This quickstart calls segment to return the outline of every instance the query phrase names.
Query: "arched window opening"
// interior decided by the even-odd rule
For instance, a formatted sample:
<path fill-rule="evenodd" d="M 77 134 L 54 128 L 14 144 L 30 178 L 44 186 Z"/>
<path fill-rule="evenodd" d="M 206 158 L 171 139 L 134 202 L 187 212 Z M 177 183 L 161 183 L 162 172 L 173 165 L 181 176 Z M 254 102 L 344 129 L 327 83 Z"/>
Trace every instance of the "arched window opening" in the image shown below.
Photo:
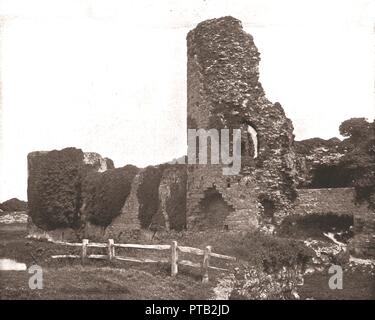
<path fill-rule="evenodd" d="M 245 124 L 243 130 L 242 129 L 241 144 L 241 152 L 242 156 L 249 157 L 256 159 L 258 156 L 258 150 L 259 146 L 258 141 L 258 136 L 257 132 L 254 127 L 248 124 Z"/>
<path fill-rule="evenodd" d="M 251 138 L 253 147 L 253 157 L 254 159 L 258 157 L 258 141 L 257 132 L 252 126 L 248 125 L 247 127 L 247 131 L 249 134 Z"/>

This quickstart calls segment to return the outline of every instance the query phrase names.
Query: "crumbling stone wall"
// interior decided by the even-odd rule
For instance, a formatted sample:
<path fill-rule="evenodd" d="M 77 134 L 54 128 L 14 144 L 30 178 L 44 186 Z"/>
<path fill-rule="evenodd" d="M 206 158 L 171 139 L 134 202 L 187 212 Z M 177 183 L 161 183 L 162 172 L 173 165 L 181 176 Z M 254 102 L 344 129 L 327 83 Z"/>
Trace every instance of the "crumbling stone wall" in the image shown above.
<path fill-rule="evenodd" d="M 348 216 L 353 217 L 353 237 L 349 245 L 349 250 L 352 255 L 363 258 L 375 258 L 375 212 L 370 208 L 366 202 L 360 203 L 356 203 L 356 193 L 354 188 L 323 188 L 319 189 L 298 189 L 298 199 L 294 208 L 291 214 L 302 215 L 311 215 L 315 214 L 322 215 L 333 214 L 339 216 Z"/>
<path fill-rule="evenodd" d="M 153 231 L 153 232 L 165 230 L 183 230 L 186 226 L 186 165 L 174 165 L 164 164 L 155 167 L 151 166 L 140 170 L 133 180 L 131 191 L 119 216 L 115 218 L 105 231 L 105 237 L 109 237 L 120 240 L 139 235 L 142 231 Z M 142 204 L 144 205 L 142 210 Z"/>
<path fill-rule="evenodd" d="M 358 211 L 354 213 L 354 237 L 349 246 L 352 255 L 357 256 L 363 258 L 371 258 L 375 259 L 375 211 L 370 209 L 364 212 L 362 211 Z"/>
<path fill-rule="evenodd" d="M 103 158 L 94 153 L 85 153 L 78 149 L 69 148 L 60 151 L 40 152 L 34 152 L 28 155 L 29 171 L 28 191 L 29 209 L 29 220 L 28 229 L 31 236 L 38 238 L 69 241 L 85 238 L 96 240 L 101 240 L 109 238 L 119 239 L 128 239 L 137 236 L 142 229 L 151 231 L 176 229 L 181 230 L 186 227 L 186 166 L 165 164 L 140 169 L 130 165 L 120 168 L 114 168 L 111 160 Z"/>
<path fill-rule="evenodd" d="M 223 165 L 177 165 L 164 164 L 141 169 L 131 166 L 115 169 L 112 161 L 95 153 L 85 153 L 75 148 L 46 152 L 34 152 L 28 155 L 29 176 L 28 180 L 29 228 L 30 233 L 45 238 L 63 240 L 86 237 L 92 239 L 127 239 L 143 230 L 169 230 L 217 228 L 233 230 L 257 229 L 262 223 L 277 222 L 288 214 L 332 213 L 354 215 L 355 236 L 352 245 L 354 254 L 374 254 L 374 213 L 365 206 L 354 205 L 354 189 L 304 189 L 296 190 L 296 182 L 304 186 L 311 184 L 314 170 L 322 165 L 335 165 L 342 155 L 336 147 L 336 140 L 319 144 L 314 143 L 314 148 L 306 147 L 306 143 L 294 143 L 293 127 L 280 104 L 268 101 L 259 80 L 259 53 L 251 36 L 243 31 L 240 21 L 231 17 L 203 21 L 187 35 L 188 53 L 188 90 L 187 123 L 189 129 L 242 129 L 242 166 L 238 175 L 223 176 Z M 256 136 L 247 130 L 251 127 L 256 132 Z"/>
<path fill-rule="evenodd" d="M 341 145 L 341 140 L 337 138 L 333 138 L 326 140 L 319 138 L 313 138 L 300 141 L 295 141 L 294 144 L 297 157 L 296 162 L 298 181 L 298 188 L 309 188 L 313 189 L 322 188 L 350 187 L 352 178 L 351 174 L 348 170 L 344 171 L 342 167 L 340 167 L 340 159 L 345 155 L 345 150 Z"/>
<path fill-rule="evenodd" d="M 221 221 L 221 228 L 232 230 L 246 230 L 258 228 L 258 217 L 261 210 L 261 205 L 258 201 L 257 187 L 255 181 L 249 176 L 243 178 L 236 176 L 228 176 L 222 179 L 222 167 L 219 165 L 188 165 L 187 188 L 187 226 L 191 229 L 198 229 L 211 228 L 211 225 L 204 225 L 205 215 L 201 204 L 205 199 L 206 191 L 214 187 L 222 196 L 224 200 L 233 210 Z M 220 224 L 216 224 L 218 227 Z"/>
<path fill-rule="evenodd" d="M 300 215 L 319 214 L 326 214 L 331 213 L 337 215 L 351 215 L 349 216 L 365 215 L 370 212 L 366 204 L 357 204 L 355 201 L 355 192 L 354 188 L 322 188 L 320 189 L 298 189 L 298 197 L 293 210 L 292 213 Z"/>
<path fill-rule="evenodd" d="M 223 176 L 220 166 L 206 165 L 188 166 L 188 225 L 193 228 L 200 215 L 199 203 L 207 189 L 214 185 L 219 187 L 223 196 L 235 210 L 237 218 L 230 219 L 233 228 L 247 229 L 258 224 L 258 219 L 262 220 L 262 201 L 271 201 L 275 209 L 275 217 L 281 217 L 286 214 L 295 196 L 295 156 L 293 150 L 293 127 L 291 122 L 286 116 L 280 104 L 268 101 L 259 80 L 259 66 L 260 56 L 252 37 L 243 30 L 240 21 L 231 17 L 226 17 L 202 22 L 187 35 L 188 54 L 187 73 L 187 90 L 188 115 L 187 124 L 189 129 L 201 129 L 222 128 L 247 130 L 248 124 L 256 130 L 258 141 L 258 158 L 249 160 L 243 157 L 241 173 L 236 177 Z M 242 190 L 248 184 L 252 185 Z M 239 223 L 235 226 L 236 219 Z"/>
<path fill-rule="evenodd" d="M 144 174 L 144 170 L 140 170 L 135 176 L 131 184 L 131 188 L 130 193 L 125 202 L 123 207 L 122 207 L 120 215 L 114 218 L 108 227 L 103 231 L 104 235 L 103 237 L 107 239 L 111 238 L 117 240 L 127 239 L 138 236 L 141 229 L 141 223 L 139 217 L 139 208 L 140 206 L 137 194 L 138 194 L 138 190 L 143 180 Z M 96 234 L 98 231 L 100 235 L 100 230 L 93 230 Z M 90 239 L 90 233 L 86 236 Z"/>

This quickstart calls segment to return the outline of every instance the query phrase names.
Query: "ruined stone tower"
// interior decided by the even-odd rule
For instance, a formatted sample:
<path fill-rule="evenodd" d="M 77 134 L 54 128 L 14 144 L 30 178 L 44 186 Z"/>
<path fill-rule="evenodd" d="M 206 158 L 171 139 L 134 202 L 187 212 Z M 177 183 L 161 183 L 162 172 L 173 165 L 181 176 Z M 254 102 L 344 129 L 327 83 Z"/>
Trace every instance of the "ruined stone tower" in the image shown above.
<path fill-rule="evenodd" d="M 188 55 L 187 70 L 187 129 L 241 129 L 241 170 L 239 174 L 231 176 L 223 175 L 221 164 L 206 164 L 188 165 L 187 206 L 187 226 L 191 229 L 213 228 L 235 230 L 246 230 L 257 227 L 260 223 L 276 219 L 284 215 L 295 195 L 294 176 L 293 127 L 279 103 L 272 104 L 266 97 L 259 79 L 259 66 L 260 56 L 252 37 L 243 30 L 240 21 L 232 17 L 224 17 L 219 19 L 207 20 L 197 25 L 187 36 Z"/>

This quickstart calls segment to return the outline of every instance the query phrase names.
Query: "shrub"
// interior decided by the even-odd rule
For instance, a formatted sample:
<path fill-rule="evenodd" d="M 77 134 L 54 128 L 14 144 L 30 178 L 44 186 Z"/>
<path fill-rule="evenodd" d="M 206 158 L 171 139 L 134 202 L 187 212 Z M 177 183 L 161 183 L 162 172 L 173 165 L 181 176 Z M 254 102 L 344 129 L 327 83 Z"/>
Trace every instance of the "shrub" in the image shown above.
<path fill-rule="evenodd" d="M 71 148 L 67 148 L 60 151 L 55 150 L 47 153 L 32 153 L 28 155 L 28 167 L 29 171 L 28 186 L 28 204 L 29 214 L 35 224 L 39 227 L 46 230 L 50 230 L 58 228 L 73 227 L 77 226 L 79 221 L 78 215 L 79 205 L 79 196 L 81 185 L 81 178 L 86 169 L 83 164 L 83 154 L 82 150 Z"/>
<path fill-rule="evenodd" d="M 182 231 L 186 226 L 186 186 L 187 181 L 186 166 L 179 166 L 181 167 L 176 167 L 173 171 L 177 178 L 171 183 L 169 187 L 172 192 L 166 202 L 166 209 L 169 219 L 171 229 Z"/>
<path fill-rule="evenodd" d="M 237 234 L 228 234 L 223 241 L 217 242 L 215 244 L 215 248 L 220 248 L 220 251 L 236 257 L 241 260 L 247 261 L 249 265 L 256 267 L 261 270 L 267 272 L 274 272 L 280 270 L 284 267 L 293 267 L 297 265 L 303 266 L 314 256 L 314 252 L 303 244 L 302 242 L 296 240 L 266 235 L 258 231 L 252 233 L 248 233 L 241 235 Z"/>
<path fill-rule="evenodd" d="M 20 200 L 16 198 L 12 198 L 0 204 L 0 208 L 1 210 L 9 212 L 14 211 L 26 211 L 27 209 L 27 202 L 23 201 Z"/>
<path fill-rule="evenodd" d="M 88 174 L 83 183 L 83 202 L 85 203 L 84 214 L 86 219 L 93 224 L 101 226 L 108 226 L 115 217 L 119 215 L 124 204 L 131 191 L 131 185 L 135 175 L 138 173 L 139 169 L 134 166 L 129 165 L 121 168 L 111 169 L 101 173 L 96 172 Z"/>
<path fill-rule="evenodd" d="M 139 186 L 137 193 L 139 204 L 139 218 L 142 228 L 148 228 L 150 227 L 157 212 L 159 207 L 159 187 L 162 175 L 166 166 L 164 165 L 157 166 L 150 166 L 146 168 L 142 174 L 143 179 Z"/>

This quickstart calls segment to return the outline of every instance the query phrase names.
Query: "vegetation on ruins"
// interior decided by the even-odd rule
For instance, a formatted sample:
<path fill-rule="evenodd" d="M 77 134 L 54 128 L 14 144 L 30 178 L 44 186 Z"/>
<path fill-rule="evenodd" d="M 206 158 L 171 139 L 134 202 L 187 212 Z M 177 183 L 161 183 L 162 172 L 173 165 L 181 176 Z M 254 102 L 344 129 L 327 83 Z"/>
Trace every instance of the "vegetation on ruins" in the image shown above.
<path fill-rule="evenodd" d="M 369 202 L 370 207 L 375 208 L 375 121 L 369 122 L 364 118 L 353 118 L 343 122 L 340 126 L 340 133 L 345 137 L 347 137 L 342 143 L 346 148 L 348 150 L 342 158 L 340 164 L 343 169 L 351 170 L 353 173 L 353 186 L 355 187 L 357 195 L 357 199 L 360 203 L 365 200 Z"/>
<path fill-rule="evenodd" d="M 149 229 L 153 222 L 157 224 L 157 219 L 155 215 L 158 210 L 159 204 L 159 187 L 162 176 L 165 169 L 165 165 L 161 165 L 159 166 L 150 166 L 146 168 L 142 174 L 143 178 L 141 182 L 137 191 L 137 195 L 139 203 L 139 215 L 138 215 L 142 228 Z"/>
<path fill-rule="evenodd" d="M 29 214 L 35 224 L 40 227 L 46 230 L 50 230 L 58 228 L 64 228 L 77 226 L 79 222 L 78 212 L 80 204 L 79 199 L 77 195 L 81 187 L 81 177 L 85 171 L 85 167 L 82 165 L 84 156 L 82 150 L 71 148 L 67 148 L 60 151 L 55 150 L 47 153 L 42 157 L 37 157 L 34 162 L 33 153 L 28 156 L 29 166 L 33 168 L 28 180 L 28 208 Z"/>
<path fill-rule="evenodd" d="M 0 204 L 0 210 L 7 212 L 16 211 L 26 211 L 27 209 L 27 202 L 23 201 L 20 200 L 16 198 L 12 198 Z"/>
<path fill-rule="evenodd" d="M 82 195 L 84 207 L 83 213 L 88 221 L 96 225 L 103 226 L 108 226 L 115 217 L 119 215 L 127 197 L 130 193 L 131 189 L 131 184 L 135 175 L 138 173 L 139 169 L 137 167 L 130 165 L 125 166 L 125 167 L 108 170 L 102 173 L 94 172 L 88 174 L 83 183 Z"/>
<path fill-rule="evenodd" d="M 186 203 L 187 181 L 187 174 L 186 170 L 182 169 L 182 170 L 176 167 L 175 172 L 177 179 L 170 184 L 170 189 L 172 193 L 166 200 L 166 210 L 171 228 L 175 230 L 180 231 L 186 228 Z"/>

